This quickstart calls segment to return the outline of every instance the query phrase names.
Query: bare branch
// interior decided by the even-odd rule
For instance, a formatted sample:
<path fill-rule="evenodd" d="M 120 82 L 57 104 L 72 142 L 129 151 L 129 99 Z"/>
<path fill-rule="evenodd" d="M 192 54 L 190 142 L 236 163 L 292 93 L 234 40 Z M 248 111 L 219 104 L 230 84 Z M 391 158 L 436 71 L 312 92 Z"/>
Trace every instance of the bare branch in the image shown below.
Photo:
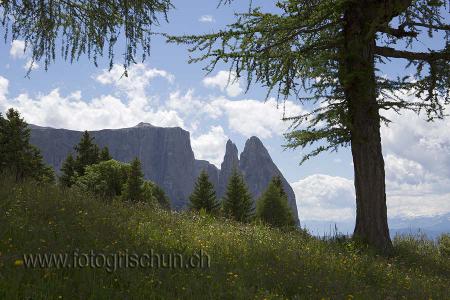
<path fill-rule="evenodd" d="M 423 61 L 432 62 L 438 60 L 450 60 L 450 53 L 448 50 L 444 50 L 436 52 L 415 52 L 399 50 L 389 47 L 385 47 L 375 46 L 375 54 L 380 55 L 385 57 L 398 58 L 402 58 L 410 60 L 419 60 Z"/>

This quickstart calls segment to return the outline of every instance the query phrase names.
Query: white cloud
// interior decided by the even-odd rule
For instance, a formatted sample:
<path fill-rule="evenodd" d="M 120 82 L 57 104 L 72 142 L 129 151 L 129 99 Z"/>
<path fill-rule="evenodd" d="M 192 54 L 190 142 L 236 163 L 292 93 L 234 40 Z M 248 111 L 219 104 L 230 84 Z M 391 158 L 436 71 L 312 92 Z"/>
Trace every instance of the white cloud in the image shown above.
<path fill-rule="evenodd" d="M 355 195 L 353 181 L 345 178 L 319 174 L 314 174 L 291 184 L 295 192 L 300 220 L 321 220 L 334 221 L 353 220 L 355 216 Z"/>
<path fill-rule="evenodd" d="M 27 69 L 27 72 L 30 68 L 31 66 L 31 70 L 35 70 L 39 68 L 39 64 L 36 62 L 32 62 L 32 61 L 30 58 L 24 66 L 23 66 L 26 71 Z"/>
<path fill-rule="evenodd" d="M 185 94 L 181 94 L 181 91 L 176 91 L 169 94 L 169 99 L 166 103 L 167 107 L 177 111 L 181 114 L 185 116 L 189 116 L 194 119 L 197 119 L 203 116 L 214 119 L 222 115 L 222 108 L 207 101 L 203 99 L 196 97 L 193 90 L 188 90 Z"/>
<path fill-rule="evenodd" d="M 213 16 L 211 15 L 202 15 L 199 19 L 198 21 L 204 23 L 211 23 L 215 22 L 215 20 Z"/>
<path fill-rule="evenodd" d="M 213 126 L 208 133 L 195 137 L 193 136 L 191 142 L 193 150 L 197 159 L 206 160 L 220 168 L 221 163 L 223 159 L 225 152 L 226 143 L 228 139 L 224 132 L 223 128 L 220 126 Z"/>
<path fill-rule="evenodd" d="M 294 190 L 296 197 L 300 220 L 328 221 L 339 222 L 354 221 L 356 207 L 353 181 L 345 178 L 319 174 L 314 174 L 291 184 Z M 418 184 L 408 184 L 396 181 L 391 181 L 387 180 L 387 200 L 388 214 L 389 218 L 409 218 L 425 216 L 433 216 L 450 212 L 450 192 L 441 192 L 433 188 L 433 184 L 426 182 Z M 447 187 L 450 182 L 447 180 Z"/>
<path fill-rule="evenodd" d="M 124 70 L 123 66 L 115 64 L 111 70 L 112 71 L 105 70 L 94 78 L 103 85 L 111 84 L 118 88 L 121 91 L 125 92 L 128 97 L 132 99 L 141 98 L 145 98 L 145 90 L 149 85 L 152 79 L 159 77 L 163 78 L 170 82 L 170 83 L 174 81 L 174 76 L 166 71 L 154 68 L 149 68 L 144 64 L 140 63 L 132 66 L 128 69 L 128 77 L 124 76 Z"/>
<path fill-rule="evenodd" d="M 265 102 L 254 100 L 246 100 L 232 101 L 224 98 L 220 98 L 211 102 L 212 107 L 219 107 L 226 115 L 230 129 L 231 129 L 247 137 L 255 135 L 261 138 L 268 138 L 285 133 L 291 123 L 282 120 L 283 116 L 283 107 L 278 107 L 277 102 L 273 97 Z M 285 106 L 285 110 L 291 117 L 305 112 L 302 107 L 290 101 L 286 101 Z"/>
<path fill-rule="evenodd" d="M 434 121 L 436 122 L 426 122 L 423 117 L 418 116 L 412 112 L 405 112 L 401 115 L 390 112 L 383 114 L 389 118 L 394 122 L 388 127 L 382 127 L 382 139 L 384 152 L 394 154 L 399 157 L 404 158 L 419 163 L 422 167 L 431 172 L 440 176 L 450 177 L 450 135 L 445 133 L 450 132 L 450 118 Z"/>
<path fill-rule="evenodd" d="M 107 128 L 117 128 L 130 127 L 142 122 L 147 122 L 159 126 L 167 127 L 176 126 L 183 127 L 183 121 L 175 111 L 150 109 L 144 105 L 136 105 L 134 101 L 127 102 L 110 95 L 104 96 L 86 101 L 81 98 L 81 93 L 77 92 L 66 96 L 61 95 L 59 90 L 55 89 L 46 95 L 41 95 L 33 99 L 28 94 L 22 94 L 12 100 L 8 101 L 8 106 L 14 107 L 19 110 L 27 122 L 38 125 L 77 130 L 97 130 Z"/>
<path fill-rule="evenodd" d="M 9 52 L 12 57 L 15 58 L 24 58 L 26 55 L 24 51 L 25 51 L 25 42 L 21 40 L 13 40 L 11 44 L 10 52 Z"/>
<path fill-rule="evenodd" d="M 0 102 L 2 110 L 12 107 L 18 109 L 26 120 L 32 124 L 77 130 L 94 130 L 108 128 L 117 128 L 130 127 L 142 122 L 147 122 L 157 126 L 165 127 L 184 126 L 184 122 L 176 111 L 155 105 L 153 97 L 147 97 L 145 90 L 151 79 L 159 76 L 170 80 L 171 76 L 165 71 L 147 68 L 143 66 L 137 66 L 137 69 L 130 70 L 130 77 L 122 81 L 115 76 L 120 70 L 115 67 L 113 75 L 102 74 L 98 76 L 98 80 L 105 84 L 112 83 L 119 89 L 125 90 L 127 98 L 123 98 L 112 95 L 105 95 L 90 99 L 83 99 L 81 92 L 77 91 L 67 95 L 62 95 L 57 88 L 46 94 L 42 94 L 32 97 L 25 92 L 12 99 L 6 97 L 8 90 L 8 80 L 0 76 Z"/>
<path fill-rule="evenodd" d="M 3 107 L 6 105 L 8 90 L 9 84 L 9 80 L 1 76 L 0 77 L 0 111 L 2 111 L 7 108 Z"/>
<path fill-rule="evenodd" d="M 195 119 L 206 118 L 216 120 L 223 118 L 228 122 L 228 127 L 232 130 L 246 137 L 255 135 L 261 138 L 269 138 L 275 136 L 281 135 L 286 132 L 291 123 L 282 120 L 284 116 L 295 116 L 306 112 L 301 106 L 296 104 L 291 101 L 287 101 L 283 104 L 277 105 L 276 99 L 271 98 L 266 101 L 260 101 L 251 99 L 237 100 L 231 100 L 224 97 L 205 99 L 196 97 L 193 90 L 189 90 L 186 94 L 182 94 L 178 91 L 170 94 L 167 104 L 168 108 L 178 111 L 181 115 Z M 286 115 L 284 115 L 284 109 L 285 107 Z"/>
<path fill-rule="evenodd" d="M 235 97 L 239 95 L 244 91 L 241 85 L 240 79 L 236 77 L 236 72 L 220 71 L 214 76 L 207 77 L 203 79 L 203 83 L 206 87 L 219 88 L 222 92 L 226 92 L 229 97 Z"/>

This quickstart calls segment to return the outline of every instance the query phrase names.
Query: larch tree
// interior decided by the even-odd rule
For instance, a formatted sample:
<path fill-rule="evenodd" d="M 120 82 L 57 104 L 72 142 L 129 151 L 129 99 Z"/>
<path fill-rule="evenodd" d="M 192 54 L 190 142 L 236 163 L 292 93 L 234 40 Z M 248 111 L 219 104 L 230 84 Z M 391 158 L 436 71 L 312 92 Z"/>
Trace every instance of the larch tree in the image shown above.
<path fill-rule="evenodd" d="M 247 90 L 253 82 L 266 86 L 269 92 L 276 91 L 281 102 L 294 95 L 301 103 L 309 102 L 312 107 L 308 113 L 287 119 L 292 122 L 291 131 L 286 134 L 288 148 L 304 148 L 313 144 L 319 145 L 305 156 L 304 161 L 325 151 L 336 151 L 343 146 L 350 146 L 353 158 L 356 195 L 356 221 L 354 237 L 367 243 L 383 253 L 389 253 L 393 247 L 388 230 L 384 162 L 382 151 L 380 130 L 381 124 L 390 122 L 381 112 L 388 110 L 411 110 L 418 113 L 424 113 L 428 120 L 445 117 L 445 107 L 450 103 L 449 93 L 450 55 L 448 14 L 449 4 L 444 0 L 278 0 L 276 4 L 278 12 L 263 12 L 261 8 L 250 8 L 248 12 L 236 15 L 237 20 L 225 29 L 212 34 L 170 37 L 167 41 L 189 45 L 190 51 L 199 55 L 191 57 L 190 62 L 208 61 L 206 70 L 210 72 L 220 63 L 226 63 L 239 77 L 245 75 L 248 81 Z M 403 59 L 411 69 L 404 74 L 411 75 L 392 79 L 383 75 L 379 68 L 395 59 Z M 435 50 L 428 49 L 420 50 L 420 46 L 430 37 L 439 42 L 441 47 Z M 411 100 L 403 94 L 413 94 L 416 100 Z"/>
<path fill-rule="evenodd" d="M 114 65 L 116 42 L 123 38 L 125 42 L 122 54 L 125 70 L 140 57 L 143 62 L 150 53 L 151 38 L 154 34 L 151 26 L 158 25 L 161 18 L 167 20 L 167 13 L 172 7 L 171 0 L 124 1 L 120 0 L 54 0 L 50 1 L 32 0 L 1 0 L 0 5 L 0 13 L 1 23 L 5 33 L 5 42 L 9 36 L 13 40 L 19 39 L 24 40 L 26 49 L 30 51 L 32 62 L 43 61 L 46 70 L 51 63 L 55 61 L 58 53 L 64 59 L 72 63 L 84 55 L 97 66 L 98 59 L 107 53 L 110 69 Z"/>

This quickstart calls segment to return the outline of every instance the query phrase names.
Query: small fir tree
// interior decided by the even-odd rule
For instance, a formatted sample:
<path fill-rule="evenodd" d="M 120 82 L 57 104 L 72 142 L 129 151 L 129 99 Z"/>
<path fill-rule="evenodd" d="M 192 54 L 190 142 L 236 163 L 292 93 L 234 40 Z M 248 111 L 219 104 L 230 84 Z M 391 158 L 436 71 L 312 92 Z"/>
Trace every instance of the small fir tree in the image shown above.
<path fill-rule="evenodd" d="M 236 169 L 234 169 L 228 183 L 227 190 L 223 200 L 223 210 L 226 217 L 242 222 L 248 222 L 250 221 L 254 211 L 252 198 L 249 192 L 244 180 L 242 176 Z"/>
<path fill-rule="evenodd" d="M 135 202 L 143 201 L 143 190 L 144 178 L 143 173 L 141 167 L 141 163 L 137 157 L 131 162 L 131 166 L 127 181 L 122 192 L 123 199 L 126 201 L 130 201 Z"/>
<path fill-rule="evenodd" d="M 190 208 L 194 210 L 200 211 L 202 209 L 209 213 L 214 213 L 218 211 L 219 207 L 219 203 L 216 198 L 216 195 L 213 184 L 209 181 L 209 177 L 207 173 L 203 170 L 200 174 L 195 184 L 194 189 L 190 197 Z"/>
<path fill-rule="evenodd" d="M 91 137 L 88 131 L 85 131 L 82 136 L 79 144 L 74 147 L 75 151 L 76 151 L 77 155 L 75 162 L 75 170 L 78 174 L 80 176 L 84 175 L 86 167 L 97 163 L 100 161 L 99 154 L 99 149 L 97 145 L 93 141 L 95 137 Z"/>
<path fill-rule="evenodd" d="M 99 156 L 99 160 L 102 161 L 108 161 L 112 159 L 112 157 L 109 152 L 109 149 L 106 145 L 101 151 Z"/>
<path fill-rule="evenodd" d="M 59 179 L 59 183 L 63 186 L 67 187 L 71 187 L 75 182 L 76 181 L 75 160 L 72 154 L 69 154 L 63 164 L 61 170 L 61 175 Z"/>
<path fill-rule="evenodd" d="M 295 221 L 291 210 L 288 204 L 288 199 L 286 194 L 282 188 L 282 183 L 280 177 L 274 177 L 263 194 L 258 202 L 257 207 L 257 217 L 265 223 L 271 226 L 276 227 L 290 227 L 295 225 Z"/>

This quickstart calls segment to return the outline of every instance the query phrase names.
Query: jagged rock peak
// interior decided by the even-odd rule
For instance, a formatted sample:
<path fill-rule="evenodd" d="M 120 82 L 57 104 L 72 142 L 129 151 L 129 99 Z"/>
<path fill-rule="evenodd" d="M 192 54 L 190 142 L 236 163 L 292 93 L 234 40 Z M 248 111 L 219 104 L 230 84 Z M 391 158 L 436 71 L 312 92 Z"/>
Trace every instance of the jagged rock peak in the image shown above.
<path fill-rule="evenodd" d="M 239 163 L 238 152 L 238 150 L 235 144 L 230 140 L 228 140 L 226 145 L 226 149 L 224 159 L 221 165 L 221 170 L 228 169 L 230 169 L 234 167 L 238 167 Z"/>
<path fill-rule="evenodd" d="M 243 152 L 241 154 L 241 160 L 244 153 L 244 156 L 251 153 L 256 154 L 263 156 L 271 157 L 270 156 L 267 150 L 259 138 L 255 136 L 253 136 L 247 140 L 245 144 Z"/>
<path fill-rule="evenodd" d="M 153 124 L 142 122 L 141 122 L 135 126 L 136 128 L 149 127 L 156 127 L 152 125 Z"/>

